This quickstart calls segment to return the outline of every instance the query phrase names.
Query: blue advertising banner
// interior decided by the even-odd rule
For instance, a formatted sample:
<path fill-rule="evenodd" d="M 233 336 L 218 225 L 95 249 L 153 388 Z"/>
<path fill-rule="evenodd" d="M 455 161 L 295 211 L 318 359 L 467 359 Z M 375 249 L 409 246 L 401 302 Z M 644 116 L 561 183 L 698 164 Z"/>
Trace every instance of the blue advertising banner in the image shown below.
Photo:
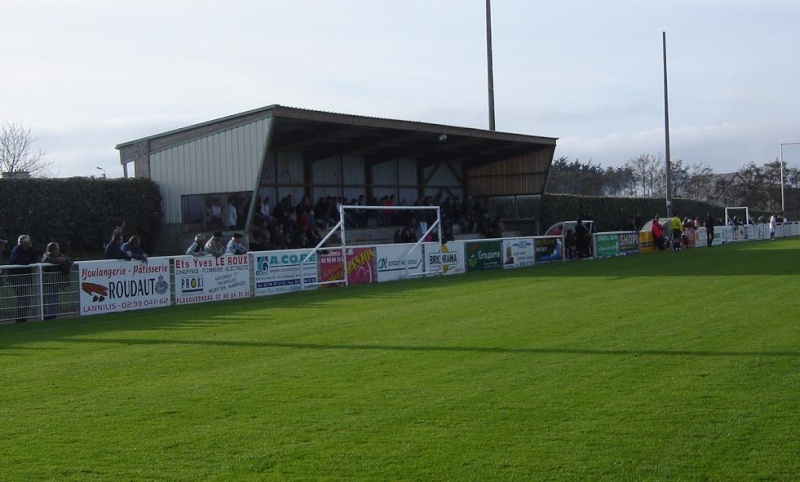
<path fill-rule="evenodd" d="M 546 238 L 534 238 L 535 258 L 535 264 L 544 263 L 557 262 L 562 260 L 562 252 L 561 239 L 557 237 L 550 237 Z"/>

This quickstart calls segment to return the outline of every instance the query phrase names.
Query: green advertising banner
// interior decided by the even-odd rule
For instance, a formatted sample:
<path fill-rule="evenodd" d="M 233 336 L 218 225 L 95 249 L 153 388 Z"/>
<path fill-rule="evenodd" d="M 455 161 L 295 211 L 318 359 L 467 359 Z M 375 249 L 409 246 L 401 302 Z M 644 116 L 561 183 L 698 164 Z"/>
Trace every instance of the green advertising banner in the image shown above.
<path fill-rule="evenodd" d="M 618 255 L 619 246 L 618 241 L 619 237 L 615 234 L 597 234 L 596 239 L 595 256 L 599 258 L 609 257 L 613 257 Z"/>
<path fill-rule="evenodd" d="M 491 241 L 471 242 L 465 242 L 465 247 L 467 267 L 467 272 L 479 271 L 502 268 L 502 240 Z"/>

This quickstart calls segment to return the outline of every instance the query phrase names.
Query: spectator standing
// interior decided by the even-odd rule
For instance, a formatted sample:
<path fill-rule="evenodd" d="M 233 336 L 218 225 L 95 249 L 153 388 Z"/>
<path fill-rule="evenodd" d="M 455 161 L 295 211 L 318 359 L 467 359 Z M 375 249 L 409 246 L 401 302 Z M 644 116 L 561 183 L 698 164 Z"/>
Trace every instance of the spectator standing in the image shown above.
<path fill-rule="evenodd" d="M 774 240 L 776 229 L 777 219 L 776 214 L 772 214 L 769 220 L 769 228 L 770 240 Z"/>
<path fill-rule="evenodd" d="M 264 197 L 262 201 L 260 195 L 257 199 L 257 207 L 254 216 L 257 221 L 261 221 L 270 222 L 272 215 L 271 217 L 270 197 Z"/>
<path fill-rule="evenodd" d="M 652 221 L 652 225 L 651 230 L 653 236 L 654 244 L 659 251 L 663 251 L 665 248 L 665 244 L 663 228 L 660 223 L 658 215 L 656 215 Z"/>
<path fill-rule="evenodd" d="M 121 233 L 113 236 L 110 242 L 106 245 L 104 259 L 127 259 L 126 255 L 122 252 L 121 248 L 123 244 L 122 237 Z"/>
<path fill-rule="evenodd" d="M 147 263 L 147 254 L 141 249 L 140 242 L 140 237 L 134 235 L 129 238 L 129 240 L 120 247 L 121 252 L 125 255 L 125 259 L 130 260 L 138 260 Z"/>
<path fill-rule="evenodd" d="M 421 240 L 423 236 L 426 236 L 425 241 L 430 241 L 430 234 L 427 234 L 428 229 L 429 229 L 427 221 L 423 218 L 418 221 L 416 228 L 416 236 L 417 240 Z"/>
<path fill-rule="evenodd" d="M 207 206 L 206 215 L 206 219 L 207 227 L 212 229 L 215 228 L 223 228 L 223 206 L 222 208 L 220 198 L 216 197 L 211 200 L 211 204 Z"/>
<path fill-rule="evenodd" d="M 571 260 L 575 258 L 575 250 L 576 244 L 574 232 L 570 229 L 568 229 L 565 235 L 564 246 L 565 244 L 565 254 L 566 258 Z"/>
<path fill-rule="evenodd" d="M 4 239 L 0 239 L 0 264 L 4 264 L 4 260 L 6 256 L 6 250 L 8 245 L 8 241 Z"/>
<path fill-rule="evenodd" d="M 225 218 L 226 220 L 226 224 L 229 229 L 237 229 L 238 216 L 235 196 L 229 196 L 227 205 Z"/>
<path fill-rule="evenodd" d="M 235 233 L 226 245 L 225 254 L 230 255 L 241 255 L 247 253 L 247 248 L 243 245 L 242 240 L 243 236 L 241 235 L 243 234 Z"/>
<path fill-rule="evenodd" d="M 219 257 L 225 254 L 226 246 L 223 240 L 223 234 L 219 231 L 215 231 L 212 237 L 207 242 L 205 246 L 205 251 L 210 254 L 216 257 Z"/>
<path fill-rule="evenodd" d="M 713 242 L 714 238 L 714 227 L 715 221 L 709 210 L 707 215 L 705 223 L 706 233 L 706 241 L 707 247 L 712 247 Z"/>
<path fill-rule="evenodd" d="M 26 322 L 30 306 L 30 301 L 33 282 L 32 268 L 27 267 L 11 268 L 7 271 L 10 277 L 10 283 L 16 295 L 17 307 L 16 316 L 16 323 Z M 21 265 L 25 266 L 36 263 L 38 259 L 32 247 L 32 241 L 28 235 L 20 235 L 16 246 L 12 249 L 9 261 L 11 265 Z"/>
<path fill-rule="evenodd" d="M 674 251 L 680 251 L 681 247 L 682 223 L 678 213 L 675 213 L 674 217 L 670 221 L 670 226 L 672 237 L 672 246 Z"/>
<path fill-rule="evenodd" d="M 583 222 L 581 217 L 579 217 L 575 226 L 575 256 L 577 260 L 589 256 L 589 234 L 587 229 Z"/>
<path fill-rule="evenodd" d="M 52 264 L 57 266 L 43 268 L 43 272 L 47 275 L 42 279 L 44 319 L 54 319 L 59 312 L 58 295 L 58 290 L 59 284 L 68 281 L 68 277 L 73 264 L 71 260 L 61 252 L 59 244 L 55 242 L 52 242 L 47 245 L 46 250 L 42 257 L 42 262 Z"/>
<path fill-rule="evenodd" d="M 123 236 L 123 232 L 126 225 L 126 221 L 123 219 L 121 219 L 113 230 L 111 235 L 111 239 L 112 239 L 117 235 Z"/>
<path fill-rule="evenodd" d="M 196 257 L 201 257 L 206 255 L 205 244 L 205 238 L 203 234 L 199 232 L 195 237 L 193 242 L 187 250 L 185 254 L 190 255 Z"/>

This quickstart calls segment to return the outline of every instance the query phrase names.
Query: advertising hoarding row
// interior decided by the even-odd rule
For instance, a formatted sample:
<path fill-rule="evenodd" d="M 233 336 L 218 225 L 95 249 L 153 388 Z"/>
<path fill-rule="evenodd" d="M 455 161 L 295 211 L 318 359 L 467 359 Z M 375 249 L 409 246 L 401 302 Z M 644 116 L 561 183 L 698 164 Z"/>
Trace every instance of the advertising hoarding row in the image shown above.
<path fill-rule="evenodd" d="M 111 260 L 82 262 L 79 266 L 81 288 L 80 313 L 86 315 L 174 305 L 180 305 L 282 294 L 296 291 L 317 289 L 321 284 L 345 284 L 363 284 L 398 280 L 417 276 L 454 275 L 478 271 L 518 268 L 563 260 L 563 255 L 560 237 L 450 241 L 445 244 L 428 242 L 418 245 L 402 244 L 326 249 L 314 253 L 309 249 L 257 252 L 242 255 L 208 256 L 203 257 L 183 256 L 152 258 L 148 262 Z"/>

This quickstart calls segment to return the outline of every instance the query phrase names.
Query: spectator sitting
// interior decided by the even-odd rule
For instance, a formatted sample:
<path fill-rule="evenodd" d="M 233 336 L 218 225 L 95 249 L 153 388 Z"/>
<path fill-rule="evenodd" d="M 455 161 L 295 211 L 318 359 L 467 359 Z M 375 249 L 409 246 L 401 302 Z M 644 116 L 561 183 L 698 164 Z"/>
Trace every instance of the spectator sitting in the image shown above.
<path fill-rule="evenodd" d="M 247 249 L 242 243 L 242 235 L 236 232 L 229 241 L 228 241 L 225 252 L 226 255 L 241 255 L 247 253 Z"/>
<path fill-rule="evenodd" d="M 106 246 L 104 255 L 105 259 L 128 259 L 124 252 L 121 249 L 123 243 L 122 238 L 122 234 L 116 234 L 112 239 Z"/>
<path fill-rule="evenodd" d="M 498 218 L 491 221 L 488 229 L 486 235 L 487 238 L 502 238 L 503 223 Z"/>
<path fill-rule="evenodd" d="M 133 259 L 142 261 L 143 263 L 147 263 L 147 254 L 141 249 L 140 244 L 140 238 L 135 235 L 130 237 L 128 241 L 122 245 L 120 249 L 125 256 L 125 259 L 129 260 L 133 260 Z"/>
<path fill-rule="evenodd" d="M 269 231 L 267 228 L 267 221 L 260 221 L 254 219 L 253 225 L 251 231 L 249 247 L 249 251 L 263 251 L 272 249 L 271 244 L 271 236 Z"/>
<path fill-rule="evenodd" d="M 219 231 L 215 231 L 212 237 L 207 242 L 205 246 L 205 251 L 210 254 L 216 257 L 222 256 L 225 252 L 226 247 L 222 239 L 224 235 Z"/>
<path fill-rule="evenodd" d="M 276 222 L 272 224 L 270 231 L 270 236 L 272 244 L 273 249 L 280 250 L 288 248 L 288 244 L 285 237 L 284 232 L 284 225 L 280 222 Z"/>
<path fill-rule="evenodd" d="M 205 256 L 207 254 L 205 248 L 205 239 L 204 235 L 200 233 L 196 235 L 193 242 L 187 250 L 185 254 L 197 257 Z"/>

